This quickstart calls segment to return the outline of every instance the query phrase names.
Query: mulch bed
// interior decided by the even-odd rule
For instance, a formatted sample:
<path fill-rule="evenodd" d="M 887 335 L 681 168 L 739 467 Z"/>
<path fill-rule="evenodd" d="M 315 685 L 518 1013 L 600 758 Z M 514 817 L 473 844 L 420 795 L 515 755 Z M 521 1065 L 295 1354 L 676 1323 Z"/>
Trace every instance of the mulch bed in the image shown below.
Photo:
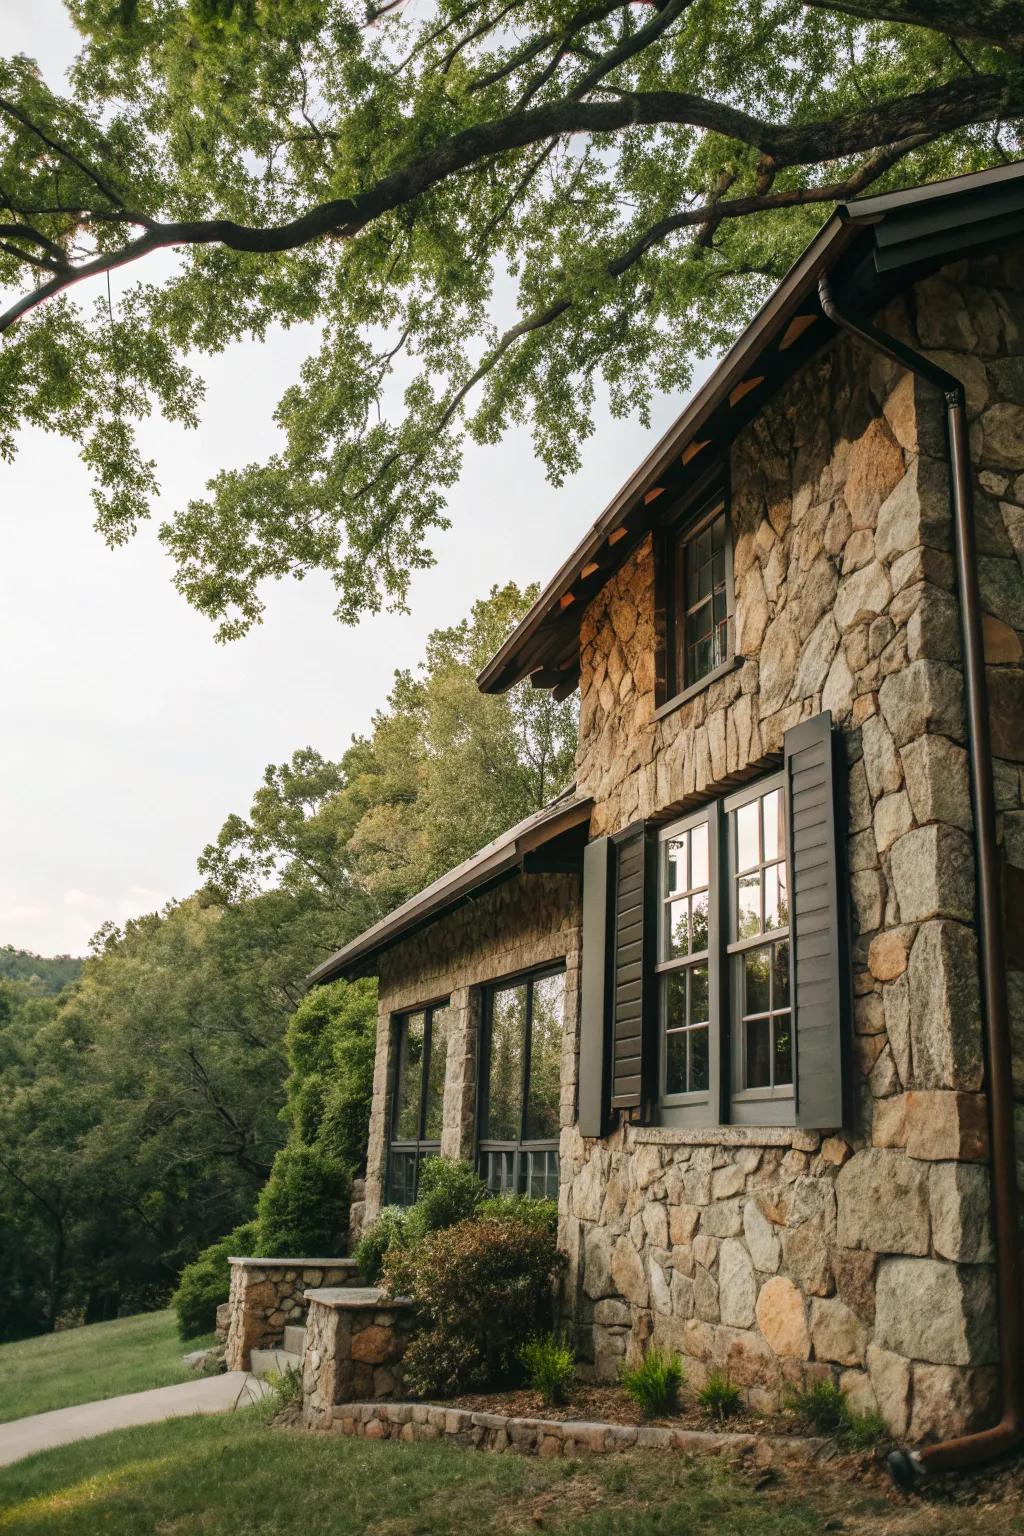
<path fill-rule="evenodd" d="M 724 1420 L 710 1417 L 694 1402 L 683 1400 L 678 1411 L 670 1416 L 647 1419 L 643 1417 L 637 1404 L 618 1386 L 581 1386 L 574 1389 L 566 1406 L 554 1407 L 545 1403 L 538 1392 L 523 1390 L 463 1395 L 447 1401 L 444 1405 L 476 1412 L 490 1412 L 520 1418 L 539 1418 L 561 1422 L 576 1420 L 622 1425 L 641 1425 L 779 1436 L 814 1434 L 790 1414 L 758 1415 L 742 1409 Z"/>

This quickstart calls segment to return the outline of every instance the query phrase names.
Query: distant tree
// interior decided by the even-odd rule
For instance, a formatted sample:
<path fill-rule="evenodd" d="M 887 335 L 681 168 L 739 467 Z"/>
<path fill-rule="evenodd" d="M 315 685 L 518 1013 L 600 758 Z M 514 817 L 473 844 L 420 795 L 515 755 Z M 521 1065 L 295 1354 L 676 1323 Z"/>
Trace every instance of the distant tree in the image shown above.
<path fill-rule="evenodd" d="M 837 200 L 995 163 L 1017 150 L 1024 100 L 1022 0 L 754 0 L 439 0 L 415 6 L 384 0 L 65 0 L 84 41 L 63 90 L 50 89 L 29 58 L 0 59 L 0 285 L 9 291 L 0 321 L 0 451 L 9 456 L 22 426 L 37 424 L 72 437 L 95 476 L 99 530 L 117 545 L 148 515 L 158 484 L 135 431 L 149 411 L 195 426 L 203 398 L 196 358 L 281 326 L 308 325 L 312 353 L 276 408 L 283 444 L 262 461 L 223 470 L 161 529 L 181 592 L 229 638 L 260 620 L 267 581 L 324 569 L 335 582 L 342 619 L 404 599 L 411 573 L 428 563 L 467 437 L 489 445 L 523 422 L 555 483 L 577 466 L 603 388 L 614 412 L 646 419 L 654 392 L 685 389 L 695 360 L 725 345 Z M 139 277 L 115 305 L 103 278 L 126 269 Z"/>
<path fill-rule="evenodd" d="M 28 982 L 37 991 L 56 994 L 80 975 L 83 963 L 82 959 L 65 955 L 45 957 L 8 945 L 0 946 L 0 979 Z"/>

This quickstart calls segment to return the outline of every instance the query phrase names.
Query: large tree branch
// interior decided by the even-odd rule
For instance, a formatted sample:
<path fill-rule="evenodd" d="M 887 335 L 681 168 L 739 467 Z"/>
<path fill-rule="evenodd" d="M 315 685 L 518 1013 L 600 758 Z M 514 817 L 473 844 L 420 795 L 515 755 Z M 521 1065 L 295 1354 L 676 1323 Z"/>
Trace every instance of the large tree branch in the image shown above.
<path fill-rule="evenodd" d="M 277 227 L 252 227 L 225 218 L 165 223 L 147 220 L 146 232 L 117 251 L 101 254 L 48 281 L 13 303 L 0 317 L 0 334 L 51 296 L 88 277 L 130 264 L 157 250 L 181 246 L 219 244 L 236 251 L 266 254 L 285 253 L 327 236 L 348 240 L 385 213 L 410 203 L 449 178 L 496 156 L 574 133 L 611 133 L 637 126 L 685 125 L 721 134 L 762 151 L 777 167 L 828 162 L 923 135 L 932 138 L 965 124 L 991 120 L 1007 114 L 1010 84 L 1001 76 L 962 77 L 928 91 L 832 119 L 790 126 L 767 123 L 720 102 L 681 92 L 633 93 L 608 101 L 560 100 L 460 131 L 355 196 L 323 203 Z M 756 196 L 745 201 L 744 214 L 799 200 L 781 193 L 782 202 Z M 738 216 L 739 202 L 732 203 L 730 217 Z M 820 191 L 817 200 L 830 200 L 826 191 Z"/>
<path fill-rule="evenodd" d="M 906 25 L 918 25 L 931 31 L 965 39 L 984 42 L 998 47 L 1024 52 L 1024 3 L 1019 0 L 946 0 L 803 0 L 810 7 L 838 11 L 869 20 L 884 20 Z"/>

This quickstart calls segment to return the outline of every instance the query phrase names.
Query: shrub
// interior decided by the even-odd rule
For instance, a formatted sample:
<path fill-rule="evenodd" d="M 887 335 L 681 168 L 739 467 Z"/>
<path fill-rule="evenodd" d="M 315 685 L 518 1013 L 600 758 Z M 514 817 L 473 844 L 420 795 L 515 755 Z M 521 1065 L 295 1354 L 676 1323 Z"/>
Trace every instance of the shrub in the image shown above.
<path fill-rule="evenodd" d="M 420 1167 L 416 1202 L 411 1214 L 412 1232 L 416 1238 L 431 1232 L 445 1229 L 474 1216 L 485 1192 L 483 1184 L 471 1165 L 461 1158 L 431 1156 L 424 1159 Z"/>
<path fill-rule="evenodd" d="M 634 1368 L 623 1367 L 620 1374 L 621 1383 L 625 1391 L 639 1406 L 644 1417 L 665 1416 L 677 1408 L 679 1391 L 686 1377 L 679 1354 L 670 1355 L 653 1346 L 647 1352 L 640 1365 Z"/>
<path fill-rule="evenodd" d="M 258 1199 L 256 1254 L 263 1256 L 333 1256 L 345 1250 L 351 1186 L 350 1174 L 340 1161 L 317 1146 L 288 1145 L 276 1154 L 270 1176 Z"/>
<path fill-rule="evenodd" d="M 522 1221 L 477 1218 L 428 1235 L 406 1252 L 391 1250 L 384 1258 L 382 1284 L 391 1295 L 410 1293 L 424 1316 L 424 1330 L 412 1339 L 405 1357 L 406 1382 L 419 1395 L 445 1394 L 502 1384 L 516 1374 L 518 1354 L 527 1339 L 550 1326 L 553 1280 L 561 1262 L 551 1233 Z"/>
<path fill-rule="evenodd" d="M 885 1421 L 877 1411 L 858 1413 L 847 1406 L 846 1422 L 842 1432 L 844 1438 L 853 1449 L 868 1450 L 891 1437 Z"/>
<path fill-rule="evenodd" d="M 697 1393 L 698 1402 L 704 1411 L 711 1417 L 722 1421 L 736 1413 L 741 1405 L 741 1397 L 739 1389 L 729 1381 L 728 1376 L 719 1370 L 713 1370 L 709 1376 L 706 1383 Z"/>
<path fill-rule="evenodd" d="M 802 1389 L 792 1388 L 785 1394 L 784 1405 L 809 1428 L 821 1434 L 837 1434 L 844 1428 L 848 1420 L 849 1412 L 845 1393 L 832 1381 L 818 1381 Z"/>
<path fill-rule="evenodd" d="M 247 1256 L 252 1252 L 256 1234 L 256 1223 L 250 1222 L 239 1227 L 202 1251 L 182 1272 L 171 1300 L 177 1315 L 181 1339 L 186 1340 L 214 1331 L 217 1307 L 228 1300 L 230 1287 L 230 1267 L 227 1259 L 232 1256 Z"/>
<path fill-rule="evenodd" d="M 482 1219 L 502 1221 L 512 1220 L 546 1231 L 554 1239 L 557 1234 L 558 1212 L 557 1201 L 550 1199 L 533 1199 L 523 1194 L 510 1194 L 485 1198 L 477 1208 L 477 1215 Z"/>
<path fill-rule="evenodd" d="M 355 1173 L 364 1167 L 370 1111 L 377 1022 L 376 985 L 372 980 L 337 982 L 309 991 L 292 1015 L 287 1026 L 286 1048 L 291 1071 L 285 1085 L 288 1101 L 287 1112 L 291 1125 L 291 1144 L 317 1145 Z"/>
<path fill-rule="evenodd" d="M 557 1406 L 563 1404 L 568 1400 L 575 1378 L 574 1353 L 564 1340 L 555 1334 L 529 1339 L 519 1352 L 519 1360 L 524 1369 L 528 1385 L 540 1394 L 546 1404 Z"/>
<path fill-rule="evenodd" d="M 401 1250 L 407 1248 L 411 1242 L 410 1221 L 410 1209 L 398 1206 L 386 1206 L 380 1211 L 378 1219 L 365 1229 L 353 1252 L 361 1275 L 370 1283 L 374 1285 L 379 1277 L 385 1255 L 392 1250 Z"/>

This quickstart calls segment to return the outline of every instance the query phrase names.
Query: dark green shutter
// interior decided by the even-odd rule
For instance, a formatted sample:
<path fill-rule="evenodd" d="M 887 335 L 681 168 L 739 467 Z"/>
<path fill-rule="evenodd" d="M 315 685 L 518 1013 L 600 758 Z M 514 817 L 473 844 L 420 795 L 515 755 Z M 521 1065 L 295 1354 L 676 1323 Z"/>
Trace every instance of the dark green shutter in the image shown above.
<path fill-rule="evenodd" d="M 647 869 L 647 841 L 642 828 L 623 837 L 616 843 L 616 866 L 613 974 L 612 1057 L 611 1108 L 638 1108 L 642 1104 L 647 968 L 645 949 Z"/>
<path fill-rule="evenodd" d="M 612 900 L 614 881 L 614 850 L 610 839 L 604 836 L 588 844 L 584 850 L 580 1051 L 579 1058 L 579 1130 L 586 1137 L 602 1137 L 607 1127 L 608 1077 L 610 1034 L 610 967 L 614 914 Z"/>
<path fill-rule="evenodd" d="M 831 713 L 826 711 L 787 731 L 784 740 L 785 781 L 788 805 L 789 858 L 791 875 L 791 996 L 794 1007 L 797 1073 L 796 1125 L 831 1130 L 844 1125 L 844 1018 L 847 994 L 842 967 L 845 957 L 845 910 L 840 905 L 837 799 L 832 744 Z"/>

